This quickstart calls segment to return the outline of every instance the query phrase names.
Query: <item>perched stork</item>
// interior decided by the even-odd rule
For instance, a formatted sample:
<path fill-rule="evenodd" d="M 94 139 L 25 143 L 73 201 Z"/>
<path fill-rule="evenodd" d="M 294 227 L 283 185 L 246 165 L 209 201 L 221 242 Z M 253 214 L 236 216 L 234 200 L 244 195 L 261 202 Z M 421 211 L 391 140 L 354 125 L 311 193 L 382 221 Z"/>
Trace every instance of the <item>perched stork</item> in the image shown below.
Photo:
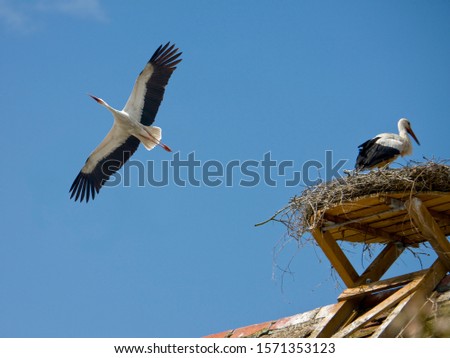
<path fill-rule="evenodd" d="M 418 145 L 420 145 L 420 143 L 412 129 L 409 121 L 405 118 L 401 118 L 398 123 L 399 134 L 389 133 L 383 133 L 365 142 L 359 146 L 359 154 L 357 158 L 355 167 L 356 171 L 375 168 L 376 167 L 381 168 L 386 166 L 397 159 L 398 156 L 403 156 L 412 154 L 412 144 L 410 139 L 408 133 L 411 135 Z"/>
<path fill-rule="evenodd" d="M 105 107 L 111 112 L 114 118 L 114 123 L 110 131 L 99 145 L 90 155 L 70 188 L 71 198 L 75 196 L 75 201 L 79 200 L 88 202 L 90 197 L 95 198 L 103 184 L 114 173 L 121 168 L 126 161 L 133 155 L 141 142 L 148 151 L 152 149 L 157 145 L 168 151 L 172 150 L 161 142 L 162 132 L 159 127 L 151 126 L 155 119 L 158 109 L 163 98 L 166 86 L 177 64 L 182 60 L 177 58 L 182 54 L 168 42 L 165 46 L 159 46 L 137 78 L 129 98 L 122 110 L 117 110 L 113 108 L 100 98 L 90 95 L 96 102 Z"/>

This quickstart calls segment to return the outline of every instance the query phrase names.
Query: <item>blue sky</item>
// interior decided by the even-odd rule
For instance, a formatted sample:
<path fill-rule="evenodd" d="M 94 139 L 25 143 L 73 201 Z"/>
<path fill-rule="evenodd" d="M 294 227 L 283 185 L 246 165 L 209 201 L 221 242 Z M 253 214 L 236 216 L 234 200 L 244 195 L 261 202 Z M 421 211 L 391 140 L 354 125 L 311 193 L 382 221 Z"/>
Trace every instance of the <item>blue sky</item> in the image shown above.
<path fill-rule="evenodd" d="M 142 146 L 132 158 L 140 163 L 152 162 L 159 174 L 163 161 L 170 162 L 176 155 L 185 160 L 190 152 L 202 163 L 213 160 L 225 165 L 231 161 L 261 161 L 267 152 L 275 162 L 291 161 L 297 170 L 310 160 L 323 163 L 327 151 L 332 151 L 334 160 L 349 160 L 342 169 L 352 169 L 359 144 L 378 133 L 395 131 L 398 118 L 408 117 L 422 145 L 414 145 L 413 160 L 448 157 L 450 99 L 450 3 L 446 1 L 182 1 L 150 1 L 48 0 L 22 1 L 0 0 L 0 84 L 2 173 L 0 177 L 1 208 L 0 271 L 0 337 L 196 337 L 291 315 L 335 302 L 341 288 L 321 250 L 311 244 L 301 248 L 289 241 L 277 256 L 286 230 L 276 222 L 254 228 L 304 189 L 304 185 L 285 186 L 285 177 L 271 173 L 277 185 L 269 186 L 263 180 L 251 188 L 238 185 L 243 176 L 233 169 L 233 184 L 214 187 L 170 184 L 164 187 L 140 186 L 138 168 L 128 165 L 130 185 L 103 188 L 95 201 L 81 204 L 69 200 L 68 189 L 86 159 L 112 125 L 112 115 L 86 95 L 92 93 L 119 109 L 124 106 L 136 77 L 159 44 L 172 40 L 183 52 L 183 61 L 173 75 L 154 125 L 162 126 L 164 140 L 175 152 L 171 154 L 158 148 L 148 153 Z M 393 267 L 393 272 L 420 270 L 420 262 L 409 252 Z M 367 263 L 360 246 L 348 251 L 358 270 Z M 291 274 L 282 275 L 276 266 L 285 267 L 290 263 Z M 424 265 L 434 258 L 422 255 Z M 326 177 L 324 170 L 310 175 Z"/>

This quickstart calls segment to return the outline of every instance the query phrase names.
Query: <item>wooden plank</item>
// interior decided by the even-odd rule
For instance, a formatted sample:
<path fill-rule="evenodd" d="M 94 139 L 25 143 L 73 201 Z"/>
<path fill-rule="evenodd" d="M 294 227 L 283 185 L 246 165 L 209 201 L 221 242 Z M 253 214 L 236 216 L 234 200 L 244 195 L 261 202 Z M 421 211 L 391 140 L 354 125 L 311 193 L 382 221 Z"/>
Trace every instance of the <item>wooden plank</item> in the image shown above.
<path fill-rule="evenodd" d="M 385 338 L 394 337 L 398 331 L 397 324 L 402 324 L 405 322 L 398 322 L 398 315 L 402 316 L 402 312 L 407 303 L 409 302 L 413 294 L 412 292 L 411 294 L 405 297 L 394 309 L 386 318 L 383 322 L 378 328 L 371 336 L 371 338 L 379 338 L 383 337 Z M 396 327 L 395 331 L 390 331 L 390 334 L 386 335 L 389 330 L 388 327 Z M 397 323 L 394 322 L 397 320 Z"/>
<path fill-rule="evenodd" d="M 387 271 L 397 259 L 401 254 L 405 248 L 404 246 L 399 246 L 394 243 L 388 243 L 384 248 L 372 262 L 363 273 L 357 283 L 358 285 L 366 283 L 368 280 L 372 281 L 378 281 Z"/>
<path fill-rule="evenodd" d="M 431 313 L 432 313 L 434 303 L 432 299 L 436 292 L 431 292 L 426 295 L 419 289 L 416 296 L 414 293 L 409 299 L 402 311 L 400 315 L 403 315 L 408 318 L 400 330 L 395 336 L 401 338 L 403 337 L 408 338 L 424 338 L 427 330 L 426 325 Z M 410 302 L 411 307 L 407 306 Z"/>
<path fill-rule="evenodd" d="M 390 226 L 386 225 L 387 221 L 376 223 L 374 229 L 378 230 L 380 226 L 386 233 L 395 235 L 404 239 L 400 240 L 408 244 L 413 244 L 420 243 L 426 240 L 415 226 L 412 226 L 409 216 L 406 222 L 402 219 L 401 223 Z M 350 228 L 336 228 L 338 229 L 330 230 L 330 232 L 335 240 L 340 240 L 350 242 L 373 243 L 386 243 L 386 240 L 369 235 L 362 234 L 361 232 Z M 450 225 L 442 224 L 441 221 L 438 221 L 441 230 L 446 236 L 450 235 Z"/>
<path fill-rule="evenodd" d="M 372 227 L 391 231 L 399 231 L 394 228 L 394 226 L 398 226 L 409 222 L 409 218 L 406 212 L 399 212 L 394 215 L 392 215 L 388 217 L 384 217 L 378 220 L 362 220 L 361 223 L 372 226 Z"/>
<path fill-rule="evenodd" d="M 448 194 L 444 194 L 436 195 L 427 198 L 425 195 L 416 194 L 415 197 L 417 197 L 423 202 L 424 202 L 427 207 L 428 208 L 439 205 L 450 203 L 450 195 Z"/>
<path fill-rule="evenodd" d="M 358 231 L 352 229 L 344 228 L 340 228 L 340 229 L 336 231 L 330 232 L 330 234 L 336 242 L 338 240 L 345 241 L 353 241 L 348 238 L 354 237 L 357 239 L 352 242 L 360 242 L 364 239 L 364 235 L 363 235 Z"/>
<path fill-rule="evenodd" d="M 351 219 L 355 222 L 359 222 L 363 224 L 369 224 L 371 225 L 375 223 L 379 222 L 383 223 L 391 221 L 401 221 L 405 216 L 405 210 L 398 208 L 391 208 L 384 211 L 375 213 L 373 215 L 360 217 Z"/>
<path fill-rule="evenodd" d="M 369 216 L 373 216 L 374 214 L 384 212 L 391 209 L 392 208 L 386 205 L 387 204 L 380 203 L 374 205 L 370 207 L 365 207 L 349 212 L 337 214 L 329 213 L 332 215 L 339 216 L 348 220 L 350 220 L 356 218 L 361 218 Z"/>
<path fill-rule="evenodd" d="M 389 226 L 377 224 L 373 225 L 376 228 L 382 227 L 383 230 L 389 233 L 395 233 L 396 235 L 403 236 L 407 242 L 422 242 L 426 240 L 421 234 L 417 227 L 418 226 L 413 225 L 409 216 L 406 216 L 407 221 L 400 222 L 396 224 Z M 450 225 L 446 227 L 445 222 L 442 226 L 440 222 L 439 225 L 445 234 L 450 234 Z"/>
<path fill-rule="evenodd" d="M 350 213 L 346 213 L 340 214 L 338 213 L 334 213 L 329 210 L 326 211 L 325 214 L 329 214 L 335 216 L 341 217 L 347 221 L 359 222 L 364 221 L 375 221 L 386 218 L 390 216 L 395 216 L 399 212 L 405 211 L 401 208 L 393 208 L 383 205 L 382 206 L 378 206 L 374 209 L 370 207 L 371 211 L 363 210 L 357 210 Z"/>
<path fill-rule="evenodd" d="M 352 288 L 348 288 L 338 297 L 338 301 L 340 301 L 355 298 L 369 294 L 375 293 L 377 292 L 402 286 L 424 275 L 427 270 L 418 271 L 406 274 L 383 280 L 372 282 L 365 284 Z"/>
<path fill-rule="evenodd" d="M 412 219 L 419 229 L 422 235 L 428 240 L 440 259 L 449 271 L 450 269 L 450 244 L 445 235 L 441 230 L 439 226 L 428 210 L 423 204 L 421 200 L 417 198 L 413 198 L 405 203 L 408 211 Z"/>
<path fill-rule="evenodd" d="M 350 212 L 339 216 L 342 216 L 340 217 L 353 218 L 360 217 L 369 216 L 373 214 L 391 209 L 390 207 L 383 203 L 377 203 L 379 204 L 375 204 L 372 206 L 366 207 L 356 210 Z"/>
<path fill-rule="evenodd" d="M 332 237 L 337 241 L 344 241 L 353 243 L 376 244 L 374 243 L 381 244 L 386 244 L 393 241 L 382 238 L 373 236 L 356 231 L 349 229 L 344 229 L 332 234 Z M 412 237 L 412 238 L 405 237 L 402 241 L 404 241 L 409 245 L 414 245 L 419 238 Z M 424 241 L 422 237 L 419 237 L 422 239 L 419 241 Z"/>
<path fill-rule="evenodd" d="M 336 215 L 340 215 L 351 212 L 351 211 L 369 207 L 380 203 L 379 194 L 373 194 L 375 195 L 365 196 L 360 198 L 356 198 L 352 200 L 337 204 L 331 208 L 327 210 L 332 214 Z"/>
<path fill-rule="evenodd" d="M 410 228 L 411 226 L 410 219 L 407 213 L 402 213 L 399 215 L 388 218 L 384 218 L 380 220 L 368 222 L 369 221 L 361 221 L 362 224 L 371 226 L 376 229 L 384 230 L 384 231 L 402 236 L 402 231 L 406 228 Z"/>
<path fill-rule="evenodd" d="M 446 203 L 446 204 L 439 205 L 437 206 L 433 206 L 427 207 L 430 211 L 432 210 L 443 213 L 444 214 L 450 215 L 450 203 Z"/>
<path fill-rule="evenodd" d="M 372 195 L 355 198 L 351 201 L 346 202 L 348 203 L 352 203 L 356 205 L 354 207 L 358 210 L 366 210 L 364 209 L 370 210 L 370 209 L 380 205 L 386 206 L 384 207 L 389 208 L 393 208 L 393 205 L 392 205 L 389 197 L 384 194 L 376 193 L 378 194 L 372 194 Z M 351 213 L 353 212 L 348 212 Z"/>
<path fill-rule="evenodd" d="M 372 334 L 371 338 L 423 338 L 426 321 L 432 309 L 433 303 L 428 299 L 428 295 L 423 294 L 422 290 L 417 290 L 400 302 L 377 329 Z"/>
<path fill-rule="evenodd" d="M 418 228 L 414 229 L 413 229 L 405 231 L 404 234 L 405 238 L 410 242 L 416 241 L 414 242 L 420 243 L 428 240 L 416 229 Z M 445 226 L 441 227 L 440 228 L 442 232 L 446 236 L 450 235 L 450 224 L 449 226 Z"/>
<path fill-rule="evenodd" d="M 408 221 L 383 228 L 383 230 L 384 230 L 390 233 L 395 233 L 401 236 L 407 237 L 412 235 L 416 235 L 420 234 L 421 237 L 421 235 L 420 231 L 416 225 L 412 222 L 410 217 L 408 217 Z M 421 241 L 425 240 L 423 237 Z"/>
<path fill-rule="evenodd" d="M 388 298 L 358 318 L 350 324 L 339 331 L 332 338 L 343 338 L 349 335 L 355 331 L 401 301 L 412 293 L 421 285 L 425 282 L 433 280 L 433 277 L 439 276 L 440 270 L 443 264 L 437 259 L 432 266 L 428 269 L 424 275 L 418 277 L 393 294 Z"/>
<path fill-rule="evenodd" d="M 430 191 L 432 192 L 422 192 L 420 193 L 408 192 L 380 194 L 378 193 L 360 197 L 352 200 L 337 204 L 326 211 L 333 215 L 343 215 L 348 214 L 349 216 L 356 214 L 357 217 L 362 216 L 368 216 L 364 213 L 364 209 L 369 211 L 373 210 L 377 211 L 379 205 L 384 205 L 386 209 L 391 208 L 390 203 L 390 199 L 397 199 L 403 201 L 410 199 L 414 195 L 418 197 L 423 201 L 429 203 L 431 205 L 436 205 L 450 203 L 450 193 L 436 192 Z M 360 210 L 360 214 L 356 212 Z M 428 203 L 426 207 L 429 207 Z"/>
<path fill-rule="evenodd" d="M 379 229 L 374 228 L 368 225 L 356 222 L 352 223 L 347 221 L 341 217 L 334 216 L 329 214 L 325 214 L 325 219 L 330 221 L 335 222 L 335 225 L 341 225 L 341 227 L 350 228 L 355 230 L 365 235 L 370 235 L 370 236 L 382 238 L 388 241 L 398 241 L 402 242 L 404 238 L 394 233 L 390 233 L 386 231 Z M 323 227 L 322 230 L 324 230 L 328 227 Z"/>
<path fill-rule="evenodd" d="M 329 260 L 332 265 L 343 281 L 347 287 L 354 287 L 357 280 L 360 277 L 352 265 L 339 246 L 333 238 L 328 232 L 322 232 L 319 228 L 315 228 L 311 230 L 311 232 L 317 242 Z"/>
<path fill-rule="evenodd" d="M 350 301 L 344 301 L 336 304 L 326 317 L 316 327 L 312 333 L 311 332 L 310 338 L 329 338 L 338 331 L 340 327 L 344 325 L 355 313 L 355 306 L 354 302 Z"/>
<path fill-rule="evenodd" d="M 386 210 L 381 211 L 377 212 L 373 215 L 357 216 L 338 215 L 334 215 L 328 211 L 322 216 L 326 216 L 328 214 L 336 216 L 342 220 L 358 222 L 362 224 L 371 225 L 371 226 L 376 225 L 383 227 L 383 226 L 387 226 L 392 222 L 404 222 L 407 217 L 407 213 L 403 210 L 394 209 L 393 212 L 391 208 L 385 207 Z"/>
<path fill-rule="evenodd" d="M 333 230 L 330 230 L 329 232 L 333 237 L 336 240 L 346 240 L 347 237 L 350 237 L 356 235 L 359 237 L 362 234 L 357 230 L 351 228 L 341 227 Z"/>
<path fill-rule="evenodd" d="M 433 200 L 437 198 L 448 197 L 449 193 L 448 192 L 432 191 L 415 192 L 407 191 L 409 192 L 393 193 L 389 193 L 385 196 L 399 199 L 405 201 L 409 199 L 414 196 L 419 197 L 422 201 L 426 202 L 425 201 Z"/>
<path fill-rule="evenodd" d="M 401 242 L 406 240 L 407 242 L 412 241 L 416 242 L 421 237 L 417 237 L 412 240 L 405 235 L 405 230 L 409 230 L 408 235 L 415 233 L 411 226 L 410 219 L 403 214 L 402 215 L 401 219 L 398 219 L 399 223 L 388 226 L 389 221 L 381 221 L 374 224 L 366 225 L 368 224 L 360 224 L 375 229 L 371 231 L 373 235 L 362 234 L 361 231 L 356 230 L 357 225 L 349 225 L 352 227 L 336 228 L 330 231 L 335 240 L 340 240 L 352 242 L 381 242 L 392 241 L 390 240 L 383 240 L 380 238 L 376 240 L 374 236 L 376 231 L 380 230 L 384 231 L 388 235 L 378 234 L 381 236 L 393 235 L 397 239 L 395 240 Z"/>
<path fill-rule="evenodd" d="M 436 260 L 432 267 L 428 276 L 427 274 L 427 279 L 422 281 L 420 288 L 410 295 L 405 298 L 393 311 L 373 334 L 372 337 L 377 338 L 385 337 L 385 338 L 398 336 L 412 322 L 418 318 L 420 320 L 420 315 L 418 315 L 419 307 L 421 312 L 425 313 L 424 310 L 426 311 L 432 303 L 428 299 L 432 292 L 441 280 L 445 277 L 447 270 L 440 260 Z M 411 336 L 410 332 L 407 336 Z"/>
<path fill-rule="evenodd" d="M 440 211 L 436 210 L 433 208 L 429 208 L 427 207 L 428 210 L 435 220 L 438 221 L 439 225 L 441 226 L 450 224 L 450 214 L 448 214 L 445 212 Z"/>

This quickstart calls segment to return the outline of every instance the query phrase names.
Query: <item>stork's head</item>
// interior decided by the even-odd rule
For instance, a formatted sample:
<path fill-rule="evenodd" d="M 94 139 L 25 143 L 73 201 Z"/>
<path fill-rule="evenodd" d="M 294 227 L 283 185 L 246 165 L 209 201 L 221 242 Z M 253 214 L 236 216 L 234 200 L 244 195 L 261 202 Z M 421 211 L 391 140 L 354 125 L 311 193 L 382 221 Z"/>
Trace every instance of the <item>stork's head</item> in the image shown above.
<path fill-rule="evenodd" d="M 420 144 L 420 143 L 416 136 L 411 127 L 411 124 L 409 120 L 405 118 L 401 118 L 398 123 L 398 126 L 399 132 L 406 130 L 416 142 L 419 146 Z"/>

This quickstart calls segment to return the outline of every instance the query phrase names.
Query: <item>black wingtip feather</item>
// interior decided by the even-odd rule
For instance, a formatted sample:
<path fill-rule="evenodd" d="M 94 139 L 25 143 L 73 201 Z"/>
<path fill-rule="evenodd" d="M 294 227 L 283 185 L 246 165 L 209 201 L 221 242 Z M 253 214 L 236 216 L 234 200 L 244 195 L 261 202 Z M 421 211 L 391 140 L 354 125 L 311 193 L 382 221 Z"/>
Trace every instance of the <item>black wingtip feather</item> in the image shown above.
<path fill-rule="evenodd" d="M 87 175 L 81 172 L 80 172 L 75 179 L 69 191 L 70 195 L 70 199 L 74 198 L 75 201 L 83 202 L 84 200 L 88 202 L 92 196 L 92 200 L 95 195 L 95 189 L 93 184 Z"/>
<path fill-rule="evenodd" d="M 88 181 L 85 178 L 83 185 L 81 195 L 80 201 L 83 201 L 85 197 L 86 189 Z"/>
<path fill-rule="evenodd" d="M 149 61 L 151 63 L 156 66 L 161 66 L 171 68 L 174 66 L 174 61 L 183 53 L 176 53 L 180 50 L 177 48 L 175 48 L 175 44 L 170 45 L 170 41 L 163 46 L 161 44 L 154 53 Z M 177 62 L 178 64 L 181 60 Z"/>
<path fill-rule="evenodd" d="M 78 201 L 79 198 L 81 203 L 86 197 L 86 203 L 89 199 L 89 192 L 91 188 L 90 182 L 86 176 L 86 175 L 81 172 L 80 172 L 75 179 L 69 191 L 70 195 L 70 199 L 74 198 L 75 201 Z"/>

